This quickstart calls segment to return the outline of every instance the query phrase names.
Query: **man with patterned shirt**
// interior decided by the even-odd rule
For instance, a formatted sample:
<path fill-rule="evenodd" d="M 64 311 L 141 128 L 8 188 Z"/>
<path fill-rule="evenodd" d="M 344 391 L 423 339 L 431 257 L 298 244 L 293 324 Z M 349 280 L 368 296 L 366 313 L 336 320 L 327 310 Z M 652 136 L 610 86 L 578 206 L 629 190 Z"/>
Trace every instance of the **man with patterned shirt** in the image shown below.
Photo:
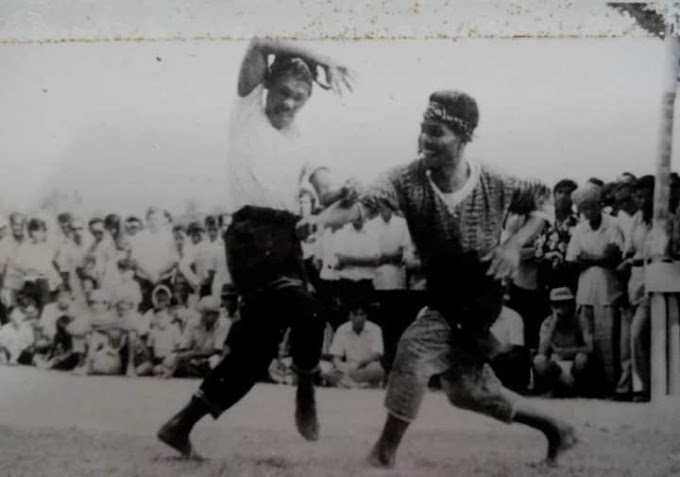
<path fill-rule="evenodd" d="M 515 273 L 519 264 L 521 248 L 538 234 L 547 222 L 552 222 L 552 204 L 550 190 L 543 185 L 504 176 L 475 161 L 468 160 L 463 153 L 478 122 L 478 109 L 475 100 L 466 94 L 455 91 L 440 91 L 432 94 L 422 122 L 419 140 L 420 158 L 406 165 L 394 168 L 365 191 L 356 193 L 356 200 L 352 206 L 340 205 L 328 209 L 314 220 L 299 224 L 301 230 L 351 221 L 363 214 L 372 216 L 385 207 L 403 213 L 415 245 L 422 259 L 427 280 L 428 305 L 402 336 L 390 376 L 385 403 L 389 413 L 382 434 L 370 454 L 371 463 L 378 466 L 393 466 L 398 446 L 411 421 L 416 417 L 431 376 L 439 374 L 444 389 L 453 405 L 479 412 L 506 422 L 518 422 L 542 431 L 548 440 L 547 463 L 555 464 L 558 455 L 576 443 L 575 432 L 569 424 L 557 420 L 529 406 L 514 393 L 504 388 L 487 363 L 496 351 L 497 343 L 489 329 L 502 308 L 503 290 L 502 281 Z M 499 242 L 504 219 L 510 212 L 527 215 L 526 223 L 504 243 Z"/>
<path fill-rule="evenodd" d="M 578 187 L 577 183 L 570 179 L 562 179 L 553 187 L 553 193 L 555 208 L 555 219 L 554 223 L 546 227 L 535 241 L 535 255 L 542 265 L 540 270 L 541 280 L 547 289 L 551 289 L 568 286 L 574 293 L 578 276 L 571 267 L 567 264 L 565 258 L 568 244 L 574 229 L 579 221 L 578 216 L 574 213 L 571 195 Z"/>

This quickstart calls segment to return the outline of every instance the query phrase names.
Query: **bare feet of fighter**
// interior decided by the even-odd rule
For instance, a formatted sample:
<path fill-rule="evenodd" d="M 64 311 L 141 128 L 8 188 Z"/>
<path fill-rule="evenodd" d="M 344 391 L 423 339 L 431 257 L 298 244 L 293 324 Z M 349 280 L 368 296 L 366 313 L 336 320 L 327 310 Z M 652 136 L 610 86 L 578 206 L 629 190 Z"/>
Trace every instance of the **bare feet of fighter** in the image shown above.
<path fill-rule="evenodd" d="M 295 420 L 298 431 L 307 441 L 316 441 L 319 437 L 319 425 L 316 406 L 314 385 L 311 377 L 304 376 L 300 376 L 296 393 L 296 401 Z"/>
<path fill-rule="evenodd" d="M 554 467 L 558 465 L 558 458 L 564 453 L 572 448 L 579 443 L 578 437 L 573 427 L 565 423 L 559 423 L 557 426 L 557 431 L 555 434 L 548 437 L 548 452 L 545 460 L 545 464 L 550 467 Z"/>
<path fill-rule="evenodd" d="M 203 417 L 208 414 L 206 407 L 197 398 L 192 398 L 186 406 L 161 427 L 157 433 L 158 439 L 167 445 L 178 451 L 185 460 L 204 461 L 205 459 L 194 450 L 189 438 L 191 431 L 196 423 Z"/>

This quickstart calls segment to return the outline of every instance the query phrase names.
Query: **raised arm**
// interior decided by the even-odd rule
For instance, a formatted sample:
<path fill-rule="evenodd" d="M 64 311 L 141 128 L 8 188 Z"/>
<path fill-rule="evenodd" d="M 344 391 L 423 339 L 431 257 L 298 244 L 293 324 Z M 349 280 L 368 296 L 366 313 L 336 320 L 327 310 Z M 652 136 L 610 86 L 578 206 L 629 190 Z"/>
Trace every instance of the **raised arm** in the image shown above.
<path fill-rule="evenodd" d="M 274 40 L 259 38 L 253 38 L 242 62 L 238 82 L 238 94 L 242 97 L 247 96 L 257 86 L 265 81 L 268 65 L 268 55 L 285 55 L 299 57 L 308 63 L 314 75 L 319 66 L 324 70 L 329 88 L 339 95 L 345 89 L 351 92 L 355 76 L 353 72 L 346 67 L 338 64 L 329 57 L 319 54 L 301 46 L 296 42 L 280 40 Z"/>

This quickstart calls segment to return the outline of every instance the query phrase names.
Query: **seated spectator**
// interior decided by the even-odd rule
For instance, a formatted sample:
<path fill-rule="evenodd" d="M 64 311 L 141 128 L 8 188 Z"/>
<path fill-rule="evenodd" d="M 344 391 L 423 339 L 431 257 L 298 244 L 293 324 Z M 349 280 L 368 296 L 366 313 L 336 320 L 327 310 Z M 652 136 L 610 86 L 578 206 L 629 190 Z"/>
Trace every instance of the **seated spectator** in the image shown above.
<path fill-rule="evenodd" d="M 60 318 L 64 316 L 70 316 L 72 312 L 71 308 L 73 303 L 71 293 L 65 286 L 58 289 L 56 302 L 50 303 L 45 306 L 40 314 L 39 321 L 36 328 L 37 333 L 36 340 L 37 343 L 44 342 L 45 346 L 50 347 L 53 343 L 57 333 L 57 323 Z"/>
<path fill-rule="evenodd" d="M 168 360 L 174 376 L 193 377 L 203 377 L 218 364 L 225 350 L 225 342 L 230 330 L 230 322 L 222 316 L 219 297 L 208 296 L 201 299 L 198 306 L 201 317 L 197 322 L 189 323 L 184 334 L 184 339 L 180 351 Z"/>
<path fill-rule="evenodd" d="M 175 320 L 179 325 L 183 333 L 188 323 L 200 320 L 200 315 L 196 310 L 196 303 L 192 303 L 196 297 L 195 295 L 190 295 L 190 288 L 186 282 L 181 276 L 177 276 L 172 285 L 173 294 L 170 307 Z"/>
<path fill-rule="evenodd" d="M 0 363 L 4 364 L 15 365 L 19 364 L 26 365 L 31 365 L 33 361 L 34 347 L 34 334 L 33 321 L 32 317 L 37 317 L 37 311 L 33 302 L 24 306 L 17 306 L 10 314 L 10 321 L 0 328 Z"/>
<path fill-rule="evenodd" d="M 349 321 L 337 328 L 330 350 L 333 360 L 333 368 L 325 374 L 324 378 L 329 385 L 348 388 L 367 387 L 380 387 L 384 376 L 384 370 L 380 362 L 384 352 L 382 331 L 379 326 L 368 320 L 368 307 L 365 301 L 357 301 L 347 306 L 348 316 Z"/>
<path fill-rule="evenodd" d="M 223 284 L 221 292 L 221 300 L 223 311 L 223 316 L 229 320 L 232 324 L 240 319 L 239 304 L 239 295 L 233 284 Z"/>
<path fill-rule="evenodd" d="M 587 394 L 591 391 L 590 368 L 593 350 L 593 339 L 590 325 L 584 316 L 576 313 L 574 296 L 568 286 L 551 290 L 550 295 L 550 303 L 552 314 L 545 319 L 541 327 L 538 352 L 533 361 L 537 389 L 550 393 L 568 394 L 575 393 L 581 395 Z"/>
<path fill-rule="evenodd" d="M 145 340 L 148 335 L 151 328 L 156 321 L 164 321 L 167 319 L 173 320 L 174 316 L 171 310 L 171 292 L 169 288 L 164 285 L 158 285 L 153 290 L 151 299 L 152 303 L 152 308 L 147 311 L 144 315 L 136 317 L 136 323 L 131 323 L 139 337 Z"/>
<path fill-rule="evenodd" d="M 76 374 L 87 374 L 87 370 L 85 366 L 88 352 L 88 341 L 93 328 L 93 323 L 99 320 L 104 316 L 109 313 L 109 298 L 102 290 L 94 289 L 87 294 L 88 300 L 84 307 L 82 304 L 78 309 L 70 323 L 66 326 L 66 330 L 72 341 L 72 351 L 78 355 L 79 359 L 78 365 L 74 372 Z"/>
<path fill-rule="evenodd" d="M 144 348 L 145 353 L 141 363 L 136 365 L 136 374 L 141 376 L 152 375 L 168 378 L 173 376 L 173 355 L 178 352 L 183 341 L 182 331 L 179 324 L 172 313 L 160 313 L 154 317 L 149 330 L 147 339 L 145 343 L 140 343 Z"/>
<path fill-rule="evenodd" d="M 135 331 L 130 318 L 130 314 L 133 309 L 133 298 L 128 296 L 118 298 L 113 311 L 104 309 L 92 316 L 91 331 L 88 336 L 86 357 L 84 367 L 79 370 L 79 374 L 114 375 L 120 375 L 126 368 L 128 377 L 134 375 Z"/>
<path fill-rule="evenodd" d="M 290 351 L 290 327 L 285 332 L 284 337 L 279 346 L 278 357 L 273 360 L 269 368 L 269 381 L 274 383 L 294 385 L 297 384 L 297 374 L 294 372 L 292 358 Z M 333 330 L 330 324 L 326 322 L 324 333 L 320 365 L 322 377 L 333 369 L 332 358 L 330 354 L 330 349 L 333 337 Z"/>
<path fill-rule="evenodd" d="M 528 388 L 530 377 L 530 356 L 529 349 L 525 346 L 524 335 L 524 325 L 521 315 L 505 305 L 490 330 L 499 343 L 498 353 L 492 359 L 490 364 L 495 373 L 506 387 L 518 393 L 525 393 Z"/>

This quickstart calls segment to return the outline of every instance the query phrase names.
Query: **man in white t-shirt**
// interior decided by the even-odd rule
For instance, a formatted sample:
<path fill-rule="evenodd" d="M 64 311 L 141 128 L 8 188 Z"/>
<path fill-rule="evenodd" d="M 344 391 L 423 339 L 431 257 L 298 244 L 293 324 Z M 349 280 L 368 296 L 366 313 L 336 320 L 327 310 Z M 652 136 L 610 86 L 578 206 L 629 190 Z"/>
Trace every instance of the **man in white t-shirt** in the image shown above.
<path fill-rule="evenodd" d="M 350 388 L 374 386 L 379 388 L 384 376 L 384 370 L 380 362 L 384 352 L 382 330 L 378 325 L 368 320 L 368 305 L 364 302 L 356 302 L 348 305 L 348 321 L 340 326 L 336 331 L 329 351 L 333 358 L 333 369 L 324 376 L 329 384 Z"/>
<path fill-rule="evenodd" d="M 347 200 L 353 187 L 335 188 L 327 168 L 310 165 L 324 155 L 311 140 L 317 138 L 301 135 L 295 118 L 311 96 L 314 82 L 337 93 L 351 88 L 352 77 L 348 69 L 328 58 L 309 51 L 296 43 L 255 39 L 251 43 L 242 63 L 238 80 L 238 99 L 233 109 L 229 134 L 228 177 L 231 205 L 236 212 L 224 238 L 229 269 L 234 284 L 242 295 L 244 304 L 240 329 L 242 338 L 233 342 L 230 351 L 205 379 L 200 389 L 185 407 L 159 430 L 158 438 L 188 458 L 197 458 L 188 439 L 193 425 L 209 413 L 215 418 L 242 398 L 265 372 L 278 351 L 278 339 L 285 328 L 291 327 L 291 352 L 298 379 L 295 419 L 298 430 L 306 440 L 318 439 L 318 426 L 313 381 L 318 372 L 324 329 L 319 304 L 308 290 L 302 264 L 301 247 L 295 228 L 298 218 L 297 200 L 301 187 L 308 187 L 318 196 L 320 205 L 327 206 L 339 200 Z M 318 69 L 323 69 L 327 86 L 317 82 Z"/>

